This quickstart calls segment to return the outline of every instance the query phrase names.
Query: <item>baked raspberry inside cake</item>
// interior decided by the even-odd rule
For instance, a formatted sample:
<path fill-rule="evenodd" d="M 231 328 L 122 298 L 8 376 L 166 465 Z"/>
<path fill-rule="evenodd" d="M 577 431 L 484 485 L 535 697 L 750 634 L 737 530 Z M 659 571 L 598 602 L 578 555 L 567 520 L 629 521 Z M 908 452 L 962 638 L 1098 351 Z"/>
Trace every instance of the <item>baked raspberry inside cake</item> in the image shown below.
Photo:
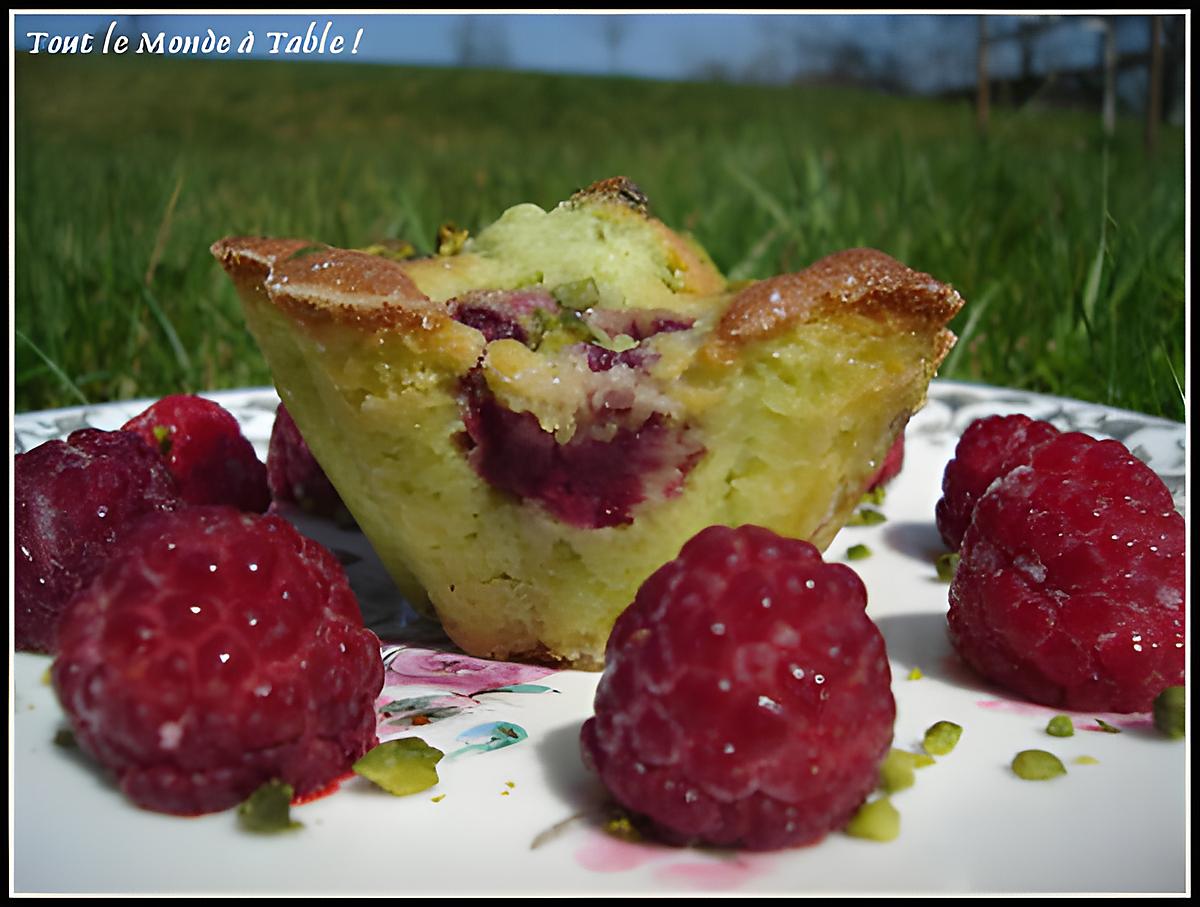
<path fill-rule="evenodd" d="M 474 368 L 461 380 L 460 401 L 464 430 L 459 438 L 468 461 L 484 481 L 523 500 L 536 502 L 565 524 L 585 529 L 631 524 L 638 504 L 679 494 L 685 477 L 705 449 L 694 431 L 677 417 L 673 403 L 656 389 L 649 370 L 659 357 L 647 340 L 660 333 L 687 330 L 692 322 L 669 311 L 633 312 L 571 307 L 599 297 L 595 284 L 589 281 L 551 293 L 541 289 L 468 293 L 451 303 L 454 320 L 478 329 L 489 343 L 509 339 L 544 355 L 541 367 L 556 371 L 550 382 L 579 398 L 573 413 L 576 428 L 569 440 L 562 440 L 554 428 L 543 427 L 533 412 L 510 408 L 492 391 L 482 366 Z"/>
<path fill-rule="evenodd" d="M 706 525 L 754 523 L 825 547 L 844 522 L 924 395 L 928 382 L 954 339 L 944 327 L 963 302 L 951 288 L 872 249 L 840 252 L 799 273 L 731 287 L 702 250 L 649 215 L 645 198 L 631 182 L 618 177 L 590 187 L 550 211 L 519 204 L 451 254 L 401 261 L 294 240 L 230 237 L 212 248 L 240 290 L 248 323 L 270 365 L 280 394 L 315 455 L 409 600 L 437 615 L 454 641 L 471 654 L 600 667 L 610 626 L 647 575 L 677 554 L 684 541 Z"/>

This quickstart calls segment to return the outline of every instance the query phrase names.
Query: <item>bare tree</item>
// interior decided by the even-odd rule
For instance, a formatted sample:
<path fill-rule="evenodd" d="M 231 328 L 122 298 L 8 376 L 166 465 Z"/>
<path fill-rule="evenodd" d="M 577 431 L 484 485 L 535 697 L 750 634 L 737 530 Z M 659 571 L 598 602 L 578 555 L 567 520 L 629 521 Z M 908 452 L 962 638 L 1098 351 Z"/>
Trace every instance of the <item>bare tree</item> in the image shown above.
<path fill-rule="evenodd" d="M 790 64 L 796 55 L 789 45 L 792 39 L 788 32 L 785 18 L 777 16 L 763 16 L 756 20 L 759 41 L 757 53 L 745 66 L 741 74 L 744 79 L 751 82 L 780 83 L 793 75 Z"/>
<path fill-rule="evenodd" d="M 605 15 L 602 20 L 602 32 L 609 55 L 609 70 L 614 73 L 618 71 L 618 59 L 620 48 L 628 32 L 629 20 L 626 15 Z"/>
<path fill-rule="evenodd" d="M 1022 15 L 1017 25 L 1015 35 L 1019 49 L 1020 61 L 1020 77 L 1023 82 L 1029 82 L 1034 76 L 1034 58 L 1037 39 L 1043 30 L 1045 17 L 1034 15 Z"/>
<path fill-rule="evenodd" d="M 1103 57 L 1104 87 L 1102 117 L 1104 135 L 1111 136 L 1115 133 L 1116 117 L 1116 73 L 1118 60 L 1117 55 L 1115 30 L 1111 18 L 1103 16 Z"/>
<path fill-rule="evenodd" d="M 829 75 L 834 81 L 852 84 L 860 83 L 865 81 L 868 70 L 867 54 L 861 45 L 850 41 L 842 41 L 834 45 Z"/>
<path fill-rule="evenodd" d="M 454 42 L 457 60 L 460 66 L 482 68 L 500 68 L 508 65 L 512 59 L 506 33 L 500 18 L 485 16 L 463 16 L 459 20 L 454 33 Z"/>
<path fill-rule="evenodd" d="M 871 83 L 877 88 L 886 92 L 897 93 L 905 89 L 904 67 L 897 52 L 889 49 L 881 52 L 878 60 L 872 68 Z"/>
<path fill-rule="evenodd" d="M 1163 63 L 1162 16 L 1150 16 L 1150 52 L 1145 140 L 1146 151 L 1152 155 L 1157 148 L 1159 124 L 1162 114 Z"/>
<path fill-rule="evenodd" d="M 727 83 L 735 81 L 735 74 L 728 64 L 723 60 L 707 58 L 692 66 L 689 71 L 689 78 L 700 81 Z"/>
<path fill-rule="evenodd" d="M 1164 72 L 1163 76 L 1164 94 L 1163 100 L 1164 116 L 1173 122 L 1183 122 L 1184 101 L 1186 97 L 1187 70 L 1186 25 L 1183 15 L 1163 16 L 1163 38 Z"/>
<path fill-rule="evenodd" d="M 1103 88 L 1101 109 L 1103 130 L 1106 136 L 1111 136 L 1115 132 L 1116 116 L 1116 78 L 1118 59 L 1114 21 L 1111 16 L 1089 16 L 1082 21 L 1087 29 L 1097 32 L 1099 36 L 1099 55 L 1098 68 L 1101 74 Z"/>
<path fill-rule="evenodd" d="M 977 93 L 976 114 L 977 128 L 981 134 L 987 132 L 990 113 L 990 84 L 988 54 L 988 21 L 986 15 L 979 15 L 978 20 L 977 83 Z"/>

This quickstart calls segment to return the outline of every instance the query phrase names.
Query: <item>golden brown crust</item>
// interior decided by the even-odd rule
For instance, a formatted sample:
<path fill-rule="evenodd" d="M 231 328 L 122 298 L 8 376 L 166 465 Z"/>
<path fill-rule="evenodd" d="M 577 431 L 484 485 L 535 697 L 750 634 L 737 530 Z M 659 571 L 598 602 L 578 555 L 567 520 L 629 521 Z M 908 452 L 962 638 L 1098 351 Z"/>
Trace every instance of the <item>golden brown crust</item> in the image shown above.
<path fill-rule="evenodd" d="M 279 239 L 263 237 L 228 237 L 214 243 L 210 248 L 211 253 L 217 258 L 239 287 L 261 284 L 269 274 L 272 266 L 277 259 L 290 256 L 307 247 L 318 248 L 318 244 L 296 239 Z"/>
<path fill-rule="evenodd" d="M 940 331 L 935 339 L 935 346 L 933 351 L 932 368 L 936 370 L 948 355 L 957 342 L 957 336 L 952 332 L 946 329 Z"/>
<path fill-rule="evenodd" d="M 938 331 L 939 361 L 949 350 L 953 335 L 941 330 L 964 304 L 957 291 L 928 275 L 911 269 L 886 254 L 872 249 L 851 249 L 829 255 L 800 272 L 778 276 L 754 283 L 740 292 L 729 305 L 707 345 L 707 355 L 721 363 L 735 360 L 739 346 L 775 337 L 794 324 L 849 312 L 908 325 L 911 330 Z"/>
<path fill-rule="evenodd" d="M 406 330 L 428 329 L 448 319 L 446 313 L 428 302 L 401 264 L 388 258 L 310 243 L 304 240 L 251 237 L 231 237 L 217 242 L 210 248 L 243 294 L 249 293 L 264 298 L 306 322 L 334 321 L 370 330 L 398 327 Z"/>

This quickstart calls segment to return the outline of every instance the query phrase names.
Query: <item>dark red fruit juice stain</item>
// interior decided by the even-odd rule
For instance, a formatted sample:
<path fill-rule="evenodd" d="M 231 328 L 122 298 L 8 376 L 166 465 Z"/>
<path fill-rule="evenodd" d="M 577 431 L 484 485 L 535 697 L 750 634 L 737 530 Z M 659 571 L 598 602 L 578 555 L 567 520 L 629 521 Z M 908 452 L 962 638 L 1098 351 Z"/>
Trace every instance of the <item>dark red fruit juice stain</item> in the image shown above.
<path fill-rule="evenodd" d="M 654 878 L 663 884 L 707 891 L 735 889 L 751 879 L 769 873 L 778 862 L 772 853 L 711 852 L 667 846 L 651 841 L 625 841 L 600 831 L 590 831 L 584 844 L 576 849 L 574 856 L 578 865 L 592 872 L 608 874 L 626 872 L 657 863 L 653 870 Z"/>
<path fill-rule="evenodd" d="M 1100 718 L 1112 726 L 1124 729 L 1146 729 L 1154 726 L 1152 716 L 1147 713 L 1095 713 L 1040 705 L 1035 703 L 1001 699 L 977 700 L 976 706 L 989 711 L 1002 712 L 1042 720 L 1046 720 L 1058 714 L 1066 714 L 1071 717 L 1076 730 L 1109 733 L 1095 721 Z"/>

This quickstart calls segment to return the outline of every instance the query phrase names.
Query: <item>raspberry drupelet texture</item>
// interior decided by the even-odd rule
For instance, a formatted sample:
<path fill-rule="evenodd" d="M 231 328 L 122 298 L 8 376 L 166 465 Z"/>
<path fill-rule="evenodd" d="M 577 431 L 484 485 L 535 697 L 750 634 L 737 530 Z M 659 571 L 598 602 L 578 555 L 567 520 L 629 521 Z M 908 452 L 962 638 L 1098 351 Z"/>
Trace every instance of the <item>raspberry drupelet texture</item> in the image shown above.
<path fill-rule="evenodd" d="M 277 779 L 293 786 L 297 799 L 316 794 L 338 780 L 377 741 L 374 704 L 384 678 L 377 637 L 363 626 L 359 608 L 340 565 L 328 550 L 299 534 L 282 517 L 247 514 L 228 507 L 195 507 L 144 518 L 92 583 L 73 599 L 60 625 L 60 650 L 52 669 L 53 685 L 81 748 L 112 773 L 123 792 L 143 808 L 185 816 L 234 807 L 265 782 Z"/>
<path fill-rule="evenodd" d="M 660 413 L 652 413 L 639 425 L 620 425 L 621 409 L 601 409 L 601 418 L 618 420 L 607 424 L 609 436 L 601 439 L 580 431 L 566 444 L 557 442 L 554 433 L 544 430 L 533 413 L 510 410 L 498 400 L 477 371 L 462 381 L 461 403 L 465 430 L 459 439 L 475 471 L 492 486 L 521 498 L 537 501 L 562 522 L 578 527 L 601 528 L 631 524 L 636 506 L 653 497 L 673 497 L 681 492 L 684 479 L 705 452 L 694 431 L 675 424 Z"/>
<path fill-rule="evenodd" d="M 198 396 L 181 394 L 164 397 L 124 425 L 122 429 L 136 433 L 161 453 L 178 484 L 182 498 L 190 505 L 229 505 L 245 511 L 260 513 L 266 511 L 271 501 L 265 466 L 258 458 L 251 443 L 245 438 L 235 417 L 217 403 Z"/>
<path fill-rule="evenodd" d="M 957 551 L 970 523 L 976 503 L 994 481 L 1018 466 L 1027 464 L 1038 448 L 1059 435 L 1058 430 L 1049 423 L 1018 414 L 978 419 L 969 426 L 960 439 L 953 458 L 947 465 L 943 479 L 943 496 L 936 506 L 936 523 L 943 540 L 950 549 Z"/>
<path fill-rule="evenodd" d="M 1185 662 L 1185 524 L 1162 480 L 1121 443 L 1065 433 L 1040 447 L 1026 466 L 1016 468 L 990 487 L 977 504 L 950 591 L 949 628 L 952 642 L 963 659 L 985 677 L 1033 701 L 1059 708 L 1124 712 L 1147 711 L 1162 688 L 1183 683 Z"/>
<path fill-rule="evenodd" d="M 96 574 L 122 537 L 145 515 L 182 506 L 176 484 L 160 457 L 142 439 L 130 433 L 83 429 L 72 433 L 66 441 L 52 440 L 14 458 L 14 646 L 19 650 L 54 652 L 55 627 L 70 598 Z"/>
<path fill-rule="evenodd" d="M 278 408 L 270 439 L 266 466 L 269 487 L 274 501 L 295 504 L 307 512 L 329 518 L 347 519 L 348 515 L 342 499 L 313 455 L 286 407 L 281 404 Z"/>
<path fill-rule="evenodd" d="M 596 694 L 595 715 L 582 726 L 582 755 L 619 803 L 653 834 L 673 844 L 699 843 L 766 850 L 813 843 L 844 825 L 878 783 L 878 771 L 892 740 L 895 709 L 883 637 L 866 613 L 866 588 L 850 567 L 824 563 L 815 546 L 756 527 L 704 529 L 684 546 L 678 558 L 652 574 L 616 623 L 606 649 L 606 666 Z"/>

